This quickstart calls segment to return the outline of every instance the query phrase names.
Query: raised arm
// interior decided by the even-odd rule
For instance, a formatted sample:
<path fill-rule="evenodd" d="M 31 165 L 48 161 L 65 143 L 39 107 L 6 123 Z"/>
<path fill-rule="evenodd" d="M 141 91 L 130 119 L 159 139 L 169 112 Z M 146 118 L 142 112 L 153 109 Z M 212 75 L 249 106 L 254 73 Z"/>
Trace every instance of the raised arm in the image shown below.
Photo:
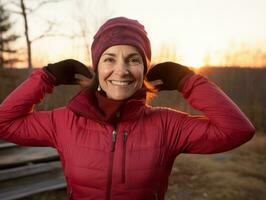
<path fill-rule="evenodd" d="M 46 93 L 51 93 L 53 88 L 53 80 L 46 73 L 41 70 L 35 70 L 31 75 L 31 76 L 18 87 L 4 100 L 0 106 L 0 138 L 15 143 L 23 145 L 38 146 L 55 146 L 54 130 L 52 122 L 52 112 L 34 112 L 32 111 L 35 104 L 39 103 L 43 98 Z"/>
<path fill-rule="evenodd" d="M 174 63 L 164 63 L 156 70 L 157 74 L 171 64 L 171 74 L 183 74 L 179 80 L 175 79 L 170 85 L 180 91 L 184 97 L 192 107 L 202 112 L 205 116 L 193 116 L 172 111 L 167 111 L 167 126 L 169 146 L 177 153 L 214 153 L 226 151 L 236 147 L 251 139 L 255 131 L 254 127 L 248 119 L 233 101 L 217 86 L 206 78 L 200 75 L 192 73 L 189 69 Z M 167 89 L 165 85 L 159 86 L 164 89 Z M 166 76 L 162 78 L 163 83 L 166 78 Z"/>
<path fill-rule="evenodd" d="M 43 69 L 40 69 L 33 72 L 30 77 L 17 88 L 4 100 L 0 106 L 0 138 L 18 144 L 32 146 L 56 146 L 55 120 L 54 111 L 33 112 L 33 106 L 41 101 L 46 93 L 51 93 L 53 89 L 54 85 L 67 84 L 75 84 L 80 82 L 75 77 L 76 74 L 81 74 L 86 77 L 91 78 L 93 75 L 87 67 L 78 61 L 72 60 L 66 60 L 54 64 L 50 64 Z"/>

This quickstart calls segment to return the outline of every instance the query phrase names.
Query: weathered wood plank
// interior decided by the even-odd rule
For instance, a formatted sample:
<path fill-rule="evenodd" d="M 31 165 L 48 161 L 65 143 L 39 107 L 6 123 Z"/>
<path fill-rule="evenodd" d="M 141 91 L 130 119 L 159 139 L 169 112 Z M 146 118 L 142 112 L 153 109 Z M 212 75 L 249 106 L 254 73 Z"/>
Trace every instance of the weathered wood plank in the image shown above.
<path fill-rule="evenodd" d="M 52 162 L 48 162 L 36 164 L 31 164 L 24 166 L 17 167 L 9 169 L 0 170 L 0 182 L 2 181 L 9 180 L 22 177 L 25 176 L 33 175 L 46 172 L 57 169 L 61 169 L 61 165 L 60 161 L 54 161 Z"/>
<path fill-rule="evenodd" d="M 36 175 L 24 177 L 23 178 L 15 179 L 7 181 L 0 182 L 0 199 L 3 200 L 13 200 L 25 197 L 42 192 L 47 191 L 65 188 L 66 187 L 66 183 L 63 174 L 62 170 L 61 169 L 59 170 L 54 170 L 48 173 L 44 173 Z"/>
<path fill-rule="evenodd" d="M 0 142 L 0 149 L 8 148 L 12 147 L 16 147 L 17 145 L 17 144 L 5 142 Z"/>
<path fill-rule="evenodd" d="M 24 165 L 28 163 L 35 163 L 39 162 L 44 161 L 58 160 L 58 154 L 56 150 L 52 148 L 46 147 L 25 147 L 19 146 L 15 148 L 13 148 L 1 149 L 0 154 L 0 169 L 13 167 L 15 166 Z"/>

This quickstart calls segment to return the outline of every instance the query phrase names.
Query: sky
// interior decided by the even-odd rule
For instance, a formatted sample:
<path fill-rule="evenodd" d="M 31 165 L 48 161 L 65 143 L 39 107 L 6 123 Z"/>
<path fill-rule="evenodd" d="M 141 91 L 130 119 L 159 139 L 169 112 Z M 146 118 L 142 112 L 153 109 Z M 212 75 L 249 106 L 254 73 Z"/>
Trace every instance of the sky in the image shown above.
<path fill-rule="evenodd" d="M 55 62 L 67 58 L 74 58 L 89 64 L 87 56 L 87 52 L 84 48 L 84 40 L 90 45 L 93 36 L 100 24 L 110 17 L 123 16 L 136 19 L 145 26 L 152 44 L 153 60 L 154 63 L 170 60 L 192 67 L 200 67 L 206 65 L 226 65 L 231 64 L 243 66 L 266 66 L 266 0 L 260 0 L 151 0 L 153 1 L 137 0 L 67 0 L 63 2 L 47 4 L 36 11 L 29 16 L 30 37 L 33 39 L 37 37 L 47 30 L 47 20 L 53 21 L 56 25 L 52 32 L 57 36 L 43 38 L 32 43 L 33 50 L 34 66 L 39 67 L 51 62 Z M 20 16 L 14 15 L 12 18 L 15 23 L 15 31 L 23 36 L 23 22 Z M 38 1 L 25 0 L 25 4 L 29 7 L 34 7 Z M 89 32 L 85 39 L 81 36 L 81 24 L 83 24 L 83 29 Z M 22 37 L 16 46 L 21 48 L 25 47 L 25 43 Z M 77 35 L 74 39 L 69 36 Z M 9 9 L 15 9 L 15 7 L 10 6 Z"/>

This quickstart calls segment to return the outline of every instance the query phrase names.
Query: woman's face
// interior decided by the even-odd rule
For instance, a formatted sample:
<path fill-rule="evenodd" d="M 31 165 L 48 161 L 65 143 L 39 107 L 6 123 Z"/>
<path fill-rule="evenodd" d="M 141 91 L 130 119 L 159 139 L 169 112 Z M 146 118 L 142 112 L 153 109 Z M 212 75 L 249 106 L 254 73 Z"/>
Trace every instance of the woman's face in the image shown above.
<path fill-rule="evenodd" d="M 142 87 L 144 76 L 144 66 L 142 58 L 140 54 L 135 47 L 127 45 L 117 45 L 111 47 L 104 51 L 100 58 L 98 66 L 98 70 L 99 82 L 101 88 L 106 94 L 108 98 L 116 100 L 122 100 L 126 99 L 130 97 L 138 90 Z"/>

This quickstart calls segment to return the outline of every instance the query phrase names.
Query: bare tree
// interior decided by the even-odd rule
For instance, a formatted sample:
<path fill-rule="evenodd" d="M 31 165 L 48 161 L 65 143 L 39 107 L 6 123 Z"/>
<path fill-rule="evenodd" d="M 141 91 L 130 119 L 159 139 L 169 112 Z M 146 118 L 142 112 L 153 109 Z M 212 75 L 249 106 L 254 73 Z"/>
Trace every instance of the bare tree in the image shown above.
<path fill-rule="evenodd" d="M 33 8 L 27 7 L 26 3 L 25 5 L 25 0 L 19 0 L 19 2 L 15 0 L 13 1 L 9 1 L 8 3 L 13 5 L 14 7 L 15 5 L 15 10 L 10 10 L 10 12 L 17 14 L 21 16 L 22 16 L 24 24 L 24 32 L 27 48 L 27 61 L 29 70 L 31 70 L 33 68 L 32 61 L 32 50 L 31 45 L 32 47 L 32 42 L 36 41 L 45 37 L 52 36 L 54 35 L 49 33 L 52 29 L 55 23 L 48 21 L 48 29 L 45 31 L 40 35 L 35 38 L 31 39 L 29 35 L 30 30 L 28 20 L 28 16 L 34 12 L 35 12 L 40 8 L 45 5 L 51 3 L 55 3 L 64 1 L 66 0 L 46 0 L 38 1 L 38 4 L 34 7 Z"/>
<path fill-rule="evenodd" d="M 31 45 L 31 40 L 29 39 L 29 35 L 28 22 L 26 10 L 24 2 L 24 0 L 20 0 L 20 4 L 22 12 L 22 14 L 24 21 L 25 35 L 27 47 L 27 54 L 28 62 L 28 66 L 31 71 L 32 68 L 32 62 Z"/>
<path fill-rule="evenodd" d="M 19 36 L 11 32 L 11 29 L 13 24 L 10 20 L 10 14 L 4 9 L 2 4 L 1 3 L 0 6 L 0 68 L 2 67 L 6 64 L 12 64 L 18 61 L 18 59 L 10 54 L 14 55 L 17 51 L 18 50 L 10 47 L 10 43 L 11 43 L 15 42 L 18 38 Z"/>
<path fill-rule="evenodd" d="M 68 38 L 77 44 L 82 45 L 78 47 L 79 52 L 81 48 L 85 54 L 86 62 L 91 65 L 91 54 L 90 49 L 93 35 L 96 31 L 100 24 L 101 24 L 111 15 L 111 11 L 108 5 L 108 0 L 89 0 L 91 1 L 74 0 L 72 1 L 76 7 L 77 14 L 75 16 L 77 24 L 80 29 L 74 29 L 73 34 L 58 33 L 56 34 L 53 28 L 58 26 L 54 22 L 46 21 L 48 28 L 40 35 L 33 38 L 30 35 L 31 28 L 29 24 L 29 20 L 32 14 L 37 12 L 40 8 L 50 3 L 56 3 L 69 0 L 36 0 L 30 4 L 27 0 L 10 0 L 6 4 L 12 5 L 10 11 L 22 17 L 24 26 L 24 35 L 26 43 L 27 49 L 27 58 L 28 68 L 32 70 L 32 43 L 43 38 L 48 37 L 56 36 Z M 101 12 L 99 13 L 99 9 Z"/>

